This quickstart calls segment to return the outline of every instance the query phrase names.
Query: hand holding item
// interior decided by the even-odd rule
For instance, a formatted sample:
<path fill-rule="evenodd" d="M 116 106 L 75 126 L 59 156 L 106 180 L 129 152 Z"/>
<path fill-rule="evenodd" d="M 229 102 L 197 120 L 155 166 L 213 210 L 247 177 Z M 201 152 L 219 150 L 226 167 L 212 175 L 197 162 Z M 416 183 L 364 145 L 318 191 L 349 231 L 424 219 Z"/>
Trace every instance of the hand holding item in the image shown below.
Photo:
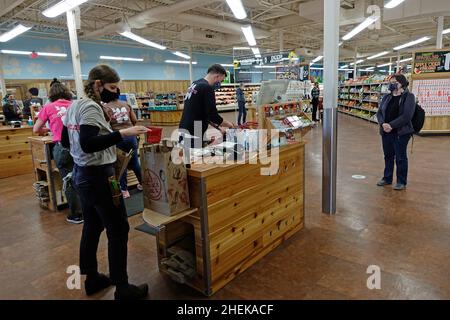
<path fill-rule="evenodd" d="M 391 124 L 385 123 L 382 125 L 383 127 L 384 132 L 389 133 L 392 131 L 392 127 L 389 125 Z"/>
<path fill-rule="evenodd" d="M 151 131 L 151 130 L 143 126 L 135 126 L 129 128 L 123 129 L 119 131 L 123 138 L 124 137 L 137 136 L 141 134 L 144 134 Z"/>

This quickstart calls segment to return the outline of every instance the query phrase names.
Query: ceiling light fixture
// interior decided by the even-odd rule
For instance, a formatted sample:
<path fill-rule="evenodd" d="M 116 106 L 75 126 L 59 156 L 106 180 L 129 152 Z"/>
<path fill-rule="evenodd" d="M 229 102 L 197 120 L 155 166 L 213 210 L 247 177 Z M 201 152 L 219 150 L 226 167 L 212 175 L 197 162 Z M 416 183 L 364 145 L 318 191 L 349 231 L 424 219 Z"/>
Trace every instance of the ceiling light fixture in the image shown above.
<path fill-rule="evenodd" d="M 256 41 L 253 33 L 252 26 L 250 25 L 246 26 L 242 26 L 241 29 L 250 47 L 256 46 Z"/>
<path fill-rule="evenodd" d="M 190 59 L 191 57 L 189 55 L 182 53 L 178 51 L 174 51 L 176 52 L 172 52 L 173 54 L 182 58 L 186 59 Z"/>
<path fill-rule="evenodd" d="M 400 63 L 410 61 L 414 58 L 410 57 L 412 58 L 408 58 L 400 60 L 399 61 Z"/>
<path fill-rule="evenodd" d="M 376 16 L 371 16 L 367 18 L 360 24 L 351 31 L 345 35 L 342 39 L 346 41 L 349 40 L 375 22 L 380 18 Z"/>
<path fill-rule="evenodd" d="M 377 66 L 378 68 L 383 67 L 389 66 L 393 64 L 394 63 L 388 63 L 380 65 Z"/>
<path fill-rule="evenodd" d="M 255 68 L 259 68 L 260 69 L 262 68 L 267 69 L 271 69 L 276 68 L 276 66 L 262 65 L 256 65 Z"/>
<path fill-rule="evenodd" d="M 59 2 L 53 6 L 43 11 L 42 14 L 47 17 L 52 18 L 59 16 L 59 15 L 68 11 L 88 1 L 89 0 L 64 0 Z"/>
<path fill-rule="evenodd" d="M 134 58 L 126 57 L 108 56 L 104 56 L 102 55 L 98 58 L 105 60 L 109 60 L 126 61 L 131 61 L 142 62 L 145 60 L 142 58 Z"/>
<path fill-rule="evenodd" d="M 187 64 L 191 63 L 189 61 L 181 60 L 165 60 L 165 63 L 180 64 Z M 196 61 L 192 61 L 192 64 L 195 65 L 198 63 Z"/>
<path fill-rule="evenodd" d="M 319 56 L 312 60 L 311 64 L 313 64 L 323 59 L 323 56 L 319 55 Z"/>
<path fill-rule="evenodd" d="M 260 71 L 239 71 L 239 73 L 246 74 L 261 74 L 264 72 Z"/>
<path fill-rule="evenodd" d="M 393 50 L 397 51 L 408 47 L 413 46 L 420 43 L 427 41 L 432 38 L 430 37 L 426 36 L 421 38 L 407 43 L 393 48 Z"/>
<path fill-rule="evenodd" d="M 323 68 L 319 67 L 310 67 L 310 70 L 323 70 Z"/>
<path fill-rule="evenodd" d="M 383 56 L 389 53 L 391 51 L 384 51 L 382 52 L 381 52 L 372 56 L 371 56 L 366 59 L 370 60 Z"/>
<path fill-rule="evenodd" d="M 355 62 L 350 63 L 351 66 L 355 64 L 355 63 L 358 64 L 359 64 L 365 61 L 364 59 L 359 59 L 361 60 L 358 60 Z"/>
<path fill-rule="evenodd" d="M 384 7 L 388 9 L 391 9 L 396 7 L 401 4 L 401 3 L 405 1 L 406 0 L 392 0 L 387 3 L 386 3 Z"/>
<path fill-rule="evenodd" d="M 31 27 L 27 27 L 22 25 L 23 24 L 19 24 L 12 29 L 0 35 L 0 42 L 6 42 L 29 30 L 31 29 Z"/>
<path fill-rule="evenodd" d="M 249 50 L 252 48 L 248 47 L 233 47 L 233 50 Z"/>
<path fill-rule="evenodd" d="M 226 0 L 227 3 L 233 13 L 233 14 L 237 19 L 241 20 L 246 18 L 247 16 L 247 14 L 245 10 L 241 0 Z"/>
<path fill-rule="evenodd" d="M 450 28 L 443 30 L 442 34 L 444 34 L 442 35 L 446 34 L 450 33 Z"/>
<path fill-rule="evenodd" d="M 10 50 L 0 50 L 1 53 L 6 54 L 25 55 L 30 55 L 34 52 L 32 51 L 28 51 Z M 67 54 L 63 53 L 55 53 L 41 52 L 37 52 L 35 53 L 39 56 L 59 57 L 67 57 Z"/>
<path fill-rule="evenodd" d="M 342 65 L 341 69 L 345 69 L 348 68 L 348 64 L 347 64 L 343 66 Z"/>
<path fill-rule="evenodd" d="M 224 67 L 234 67 L 234 64 L 220 64 Z"/>
<path fill-rule="evenodd" d="M 260 53 L 259 48 L 251 48 L 252 51 L 254 55 L 260 55 Z"/>
<path fill-rule="evenodd" d="M 162 50 L 165 50 L 166 48 L 167 47 L 158 44 L 146 39 L 139 36 L 135 34 L 130 31 L 125 31 L 120 33 L 120 35 L 121 35 L 128 38 L 143 44 L 149 46 Z"/>

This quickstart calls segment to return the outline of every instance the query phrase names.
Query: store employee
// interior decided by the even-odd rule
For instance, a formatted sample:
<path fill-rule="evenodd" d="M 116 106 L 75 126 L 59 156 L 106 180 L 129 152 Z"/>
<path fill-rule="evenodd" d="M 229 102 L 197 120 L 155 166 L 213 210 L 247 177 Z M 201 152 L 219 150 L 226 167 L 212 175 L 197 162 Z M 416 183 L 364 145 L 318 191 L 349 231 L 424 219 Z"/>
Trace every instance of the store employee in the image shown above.
<path fill-rule="evenodd" d="M 217 128 L 222 127 L 235 128 L 234 124 L 223 119 L 218 113 L 216 105 L 214 89 L 220 87 L 221 82 L 226 78 L 226 70 L 219 64 L 215 64 L 210 66 L 205 77 L 196 81 L 194 81 L 188 89 L 184 102 L 184 108 L 179 128 L 188 131 L 190 135 L 199 137 L 199 134 L 203 138 L 209 124 Z M 225 132 L 221 129 L 220 129 L 223 134 Z"/>

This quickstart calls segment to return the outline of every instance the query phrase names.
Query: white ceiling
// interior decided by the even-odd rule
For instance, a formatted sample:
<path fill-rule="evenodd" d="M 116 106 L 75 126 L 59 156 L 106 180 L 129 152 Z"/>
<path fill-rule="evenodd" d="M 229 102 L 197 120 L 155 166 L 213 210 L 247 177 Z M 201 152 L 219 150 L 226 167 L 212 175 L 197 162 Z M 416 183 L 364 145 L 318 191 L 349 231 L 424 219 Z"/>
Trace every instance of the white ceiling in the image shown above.
<path fill-rule="evenodd" d="M 313 54 L 320 54 L 323 46 L 323 0 L 243 0 L 249 18 L 242 21 L 236 20 L 224 0 L 209 0 L 207 6 L 203 0 L 91 0 L 80 6 L 81 19 L 80 38 L 101 41 L 110 41 L 135 45 L 118 35 L 117 30 L 127 22 L 135 33 L 165 45 L 171 49 L 186 50 L 191 44 L 194 51 L 221 54 L 232 54 L 232 47 L 238 45 L 247 45 L 240 31 L 240 24 L 253 24 L 258 45 L 262 53 L 279 51 L 281 45 L 286 50 L 305 48 L 312 50 Z M 364 56 L 391 49 L 395 46 L 416 39 L 425 35 L 433 36 L 432 40 L 424 44 L 428 46 L 436 44 L 437 15 L 450 15 L 449 0 L 406 0 L 403 5 L 382 14 L 382 21 L 379 30 L 363 31 L 341 47 L 341 61 L 351 60 L 355 53 Z M 55 19 L 46 18 L 40 12 L 60 0 L 0 0 L 0 28 L 6 31 L 14 22 L 33 23 L 36 34 L 47 37 L 67 38 L 65 15 Z M 383 7 L 383 0 L 342 0 L 340 36 L 344 35 L 369 15 L 366 11 L 368 6 L 374 4 Z M 445 17 L 445 27 L 450 29 L 450 17 Z M 444 45 L 450 45 L 450 38 L 444 36 Z M 380 58 L 380 63 L 390 57 Z M 449 10 L 443 10 L 446 3 Z"/>

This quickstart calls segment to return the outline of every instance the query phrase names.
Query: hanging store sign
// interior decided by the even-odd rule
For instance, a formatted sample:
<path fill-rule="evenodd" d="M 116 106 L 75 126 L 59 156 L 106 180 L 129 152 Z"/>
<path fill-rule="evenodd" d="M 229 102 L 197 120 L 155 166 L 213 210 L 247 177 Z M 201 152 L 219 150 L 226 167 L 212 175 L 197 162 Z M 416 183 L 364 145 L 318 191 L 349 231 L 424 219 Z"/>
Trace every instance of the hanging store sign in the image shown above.
<path fill-rule="evenodd" d="M 289 54 L 285 53 L 279 53 L 281 54 L 268 55 L 264 56 L 263 59 L 263 63 L 266 64 L 270 64 L 279 63 L 284 61 L 288 58 Z"/>
<path fill-rule="evenodd" d="M 299 66 L 293 66 L 277 67 L 276 70 L 276 79 L 284 79 L 291 80 L 304 81 L 309 80 L 309 65 L 303 65 Z"/>
<path fill-rule="evenodd" d="M 443 72 L 450 72 L 450 51 L 435 51 L 433 52 L 417 52 L 415 53 L 413 69 L 414 74 L 438 73 Z"/>
<path fill-rule="evenodd" d="M 260 58 L 247 58 L 239 60 L 239 65 L 242 66 L 260 65 L 262 63 L 262 59 Z"/>

